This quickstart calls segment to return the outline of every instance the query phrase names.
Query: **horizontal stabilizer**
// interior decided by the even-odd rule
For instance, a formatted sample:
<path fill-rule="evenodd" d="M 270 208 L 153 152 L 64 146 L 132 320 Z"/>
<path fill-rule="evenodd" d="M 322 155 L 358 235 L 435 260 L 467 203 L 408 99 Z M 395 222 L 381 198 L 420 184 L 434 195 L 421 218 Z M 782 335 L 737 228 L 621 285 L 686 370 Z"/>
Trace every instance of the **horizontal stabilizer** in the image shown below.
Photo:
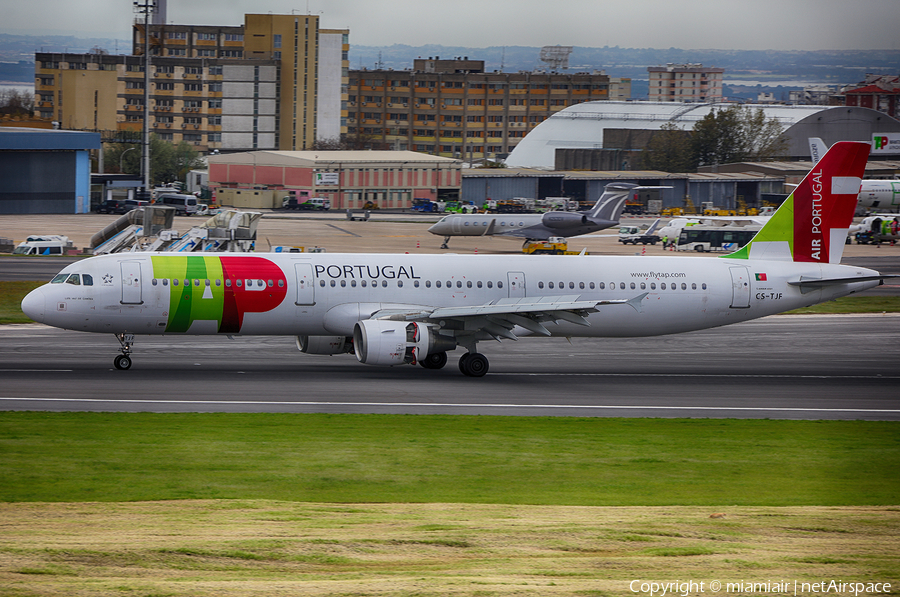
<path fill-rule="evenodd" d="M 900 278 L 900 275 L 881 274 L 883 275 L 851 277 L 843 278 L 830 278 L 826 279 L 816 278 L 808 278 L 802 275 L 799 280 L 793 281 L 789 281 L 788 284 L 794 286 L 805 286 L 820 287 L 853 283 L 859 282 L 878 281 L 884 281 L 885 279 Z"/>

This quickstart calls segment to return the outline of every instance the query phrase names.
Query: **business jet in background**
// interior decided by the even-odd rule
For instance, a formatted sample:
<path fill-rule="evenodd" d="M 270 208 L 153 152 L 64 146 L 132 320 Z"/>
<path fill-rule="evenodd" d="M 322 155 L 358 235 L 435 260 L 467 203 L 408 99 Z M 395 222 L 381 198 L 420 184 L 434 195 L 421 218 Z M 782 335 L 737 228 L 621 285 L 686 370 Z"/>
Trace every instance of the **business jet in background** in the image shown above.
<path fill-rule="evenodd" d="M 857 213 L 862 214 L 868 211 L 876 211 L 888 213 L 897 213 L 900 209 L 900 179 L 862 179 L 858 197 Z M 809 138 L 811 157 L 814 164 L 827 151 L 827 147 L 820 138 Z"/>
<path fill-rule="evenodd" d="M 114 334 L 122 346 L 113 363 L 117 369 L 129 369 L 136 335 L 295 335 L 299 350 L 307 354 L 330 355 L 352 353 L 364 364 L 388 366 L 417 363 L 432 370 L 445 366 L 450 351 L 464 349 L 458 365 L 463 374 L 477 378 L 488 373 L 488 359 L 477 350 L 480 342 L 535 337 L 629 337 L 680 333 L 745 321 L 841 297 L 875 287 L 888 277 L 870 269 L 839 264 L 870 147 L 867 143 L 841 142 L 833 146 L 746 247 L 723 257 L 340 254 L 181 255 L 129 253 L 98 256 L 67 266 L 49 283 L 30 292 L 22 302 L 22 310 L 34 321 L 65 329 Z"/>
<path fill-rule="evenodd" d="M 447 249 L 450 238 L 456 236 L 495 236 L 528 241 L 533 240 L 547 240 L 552 237 L 571 237 L 590 233 L 616 226 L 623 210 L 626 201 L 632 193 L 641 189 L 658 187 L 643 187 L 629 183 L 609 183 L 591 211 L 583 212 L 551 211 L 541 214 L 459 214 L 447 215 L 428 229 L 430 233 L 445 237 L 441 249 Z"/>

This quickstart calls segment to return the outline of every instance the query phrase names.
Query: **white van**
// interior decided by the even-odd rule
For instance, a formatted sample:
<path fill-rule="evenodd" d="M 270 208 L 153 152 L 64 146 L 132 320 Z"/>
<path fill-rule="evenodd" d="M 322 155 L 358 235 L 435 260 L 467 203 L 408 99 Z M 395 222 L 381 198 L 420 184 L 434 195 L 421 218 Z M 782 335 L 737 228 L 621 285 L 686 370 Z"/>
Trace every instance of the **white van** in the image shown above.
<path fill-rule="evenodd" d="M 166 193 L 158 196 L 156 200 L 156 204 L 174 207 L 176 211 L 176 215 L 185 215 L 189 216 L 198 212 L 198 201 L 196 196 L 192 195 L 173 193 Z"/>
<path fill-rule="evenodd" d="M 23 242 L 16 246 L 13 252 L 14 255 L 61 255 L 65 254 L 66 250 L 72 248 L 72 243 L 66 236 L 56 235 L 43 235 L 41 236 L 30 236 Z"/>

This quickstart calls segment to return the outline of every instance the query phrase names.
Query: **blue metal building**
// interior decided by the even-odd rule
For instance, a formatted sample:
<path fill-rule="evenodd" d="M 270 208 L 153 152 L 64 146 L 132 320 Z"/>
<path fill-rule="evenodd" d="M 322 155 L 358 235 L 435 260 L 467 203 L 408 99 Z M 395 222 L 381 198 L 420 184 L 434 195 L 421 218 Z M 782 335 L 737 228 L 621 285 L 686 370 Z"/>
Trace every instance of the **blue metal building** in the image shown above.
<path fill-rule="evenodd" d="M 99 133 L 76 131 L 5 127 L 0 127 L 0 214 L 85 213 L 90 212 L 90 165 L 89 150 L 101 148 L 101 137 Z"/>

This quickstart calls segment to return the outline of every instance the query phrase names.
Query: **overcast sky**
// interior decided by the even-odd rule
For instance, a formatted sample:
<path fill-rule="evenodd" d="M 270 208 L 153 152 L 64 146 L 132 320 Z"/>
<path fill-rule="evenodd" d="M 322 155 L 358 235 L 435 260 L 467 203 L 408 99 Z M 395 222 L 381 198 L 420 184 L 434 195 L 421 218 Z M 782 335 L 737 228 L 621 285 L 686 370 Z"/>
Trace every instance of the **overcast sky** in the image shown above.
<path fill-rule="evenodd" d="M 825 49 L 900 49 L 900 0 L 440 0 L 168 0 L 167 22 L 198 25 L 242 25 L 244 13 L 320 14 L 323 28 L 350 28 L 350 44 L 384 46 L 396 43 L 415 45 L 433 44 L 464 47 L 569 45 L 593 47 L 612 46 L 640 48 L 820 50 Z M 0 33 L 53 34 L 129 39 L 134 15 L 130 0 L 22 0 L 4 2 Z"/>

